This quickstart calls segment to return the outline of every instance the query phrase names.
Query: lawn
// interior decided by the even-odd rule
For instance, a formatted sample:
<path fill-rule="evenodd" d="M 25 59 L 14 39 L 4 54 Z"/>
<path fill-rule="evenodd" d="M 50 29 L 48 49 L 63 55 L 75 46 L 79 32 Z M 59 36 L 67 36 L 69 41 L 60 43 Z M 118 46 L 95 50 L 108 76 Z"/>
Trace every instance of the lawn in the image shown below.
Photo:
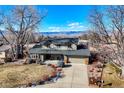
<path fill-rule="evenodd" d="M 50 74 L 55 70 L 50 67 L 45 66 L 47 65 L 30 64 L 26 65 L 22 65 L 8 64 L 4 64 L 6 65 L 1 65 L 0 68 L 0 87 L 6 88 L 19 87 L 23 85 L 26 85 L 33 82 L 38 82 L 39 80 L 43 80 L 43 77 L 47 75 L 48 76 L 52 75 Z"/>
<path fill-rule="evenodd" d="M 124 86 L 124 79 L 120 79 L 120 77 L 118 75 L 121 70 L 117 68 L 112 64 L 109 63 L 108 65 L 107 63 L 104 69 L 103 74 L 104 85 L 106 85 L 106 86 L 103 87 L 119 88 L 123 88 Z M 112 83 L 112 86 L 107 85 L 108 84 L 109 84 Z"/>

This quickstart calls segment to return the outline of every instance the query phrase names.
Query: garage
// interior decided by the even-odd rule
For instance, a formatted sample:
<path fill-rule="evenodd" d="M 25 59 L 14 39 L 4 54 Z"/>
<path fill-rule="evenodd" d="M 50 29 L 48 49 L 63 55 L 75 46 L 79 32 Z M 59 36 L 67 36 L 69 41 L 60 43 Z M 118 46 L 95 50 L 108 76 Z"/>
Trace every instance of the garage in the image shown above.
<path fill-rule="evenodd" d="M 60 60 L 64 59 L 64 56 L 59 54 L 58 55 L 56 54 L 44 54 L 44 60 Z"/>
<path fill-rule="evenodd" d="M 88 49 L 73 50 L 58 50 L 50 49 L 44 50 L 46 49 L 34 48 L 36 49 L 31 49 L 30 52 L 31 56 L 33 53 L 35 55 L 36 54 L 41 56 L 42 55 L 44 61 L 49 60 L 60 60 L 62 58 L 66 64 L 67 62 L 68 64 L 68 61 L 72 63 L 77 63 L 88 64 L 89 62 L 90 53 Z"/>
<path fill-rule="evenodd" d="M 77 56 L 70 56 L 69 58 L 69 62 L 74 63 L 75 63 L 88 64 L 88 62 L 89 58 L 87 57 L 79 56 L 75 57 Z"/>

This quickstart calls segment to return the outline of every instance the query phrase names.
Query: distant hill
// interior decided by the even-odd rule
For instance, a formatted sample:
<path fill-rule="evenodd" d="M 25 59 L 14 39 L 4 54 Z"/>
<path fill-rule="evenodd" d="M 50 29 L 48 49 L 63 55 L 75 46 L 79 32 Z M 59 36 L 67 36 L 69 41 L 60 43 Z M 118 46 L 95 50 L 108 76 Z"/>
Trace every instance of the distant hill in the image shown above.
<path fill-rule="evenodd" d="M 45 36 L 69 36 L 67 35 L 72 36 L 79 36 L 84 34 L 88 32 L 86 31 L 63 31 L 59 32 L 40 32 L 40 34 L 43 34 Z"/>

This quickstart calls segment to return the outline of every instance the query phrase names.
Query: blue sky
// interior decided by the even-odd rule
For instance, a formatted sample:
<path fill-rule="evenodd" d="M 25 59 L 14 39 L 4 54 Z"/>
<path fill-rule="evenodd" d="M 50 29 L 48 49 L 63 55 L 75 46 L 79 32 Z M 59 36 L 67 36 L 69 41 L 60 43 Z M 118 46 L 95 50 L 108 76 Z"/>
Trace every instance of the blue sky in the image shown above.
<path fill-rule="evenodd" d="M 88 27 L 88 16 L 94 6 L 81 6 L 77 5 L 79 6 L 73 5 L 74 6 L 68 5 L 69 6 L 63 5 L 58 5 L 56 6 L 38 6 L 38 8 L 42 9 L 46 9 L 48 11 L 48 15 L 46 17 L 43 21 L 41 27 L 41 29 L 39 30 L 44 31 L 54 31 L 52 32 L 57 31 L 83 31 L 87 29 Z"/>
<path fill-rule="evenodd" d="M 41 6 L 36 6 L 37 8 L 38 9 L 42 11 L 43 10 L 47 11 L 47 15 L 43 21 L 42 22 L 39 28 L 39 31 L 44 32 L 48 32 L 69 31 L 83 31 L 87 30 L 88 26 L 89 28 L 88 17 L 90 12 L 93 12 L 91 11 L 95 6 L 96 8 L 96 6 L 90 5 L 39 5 Z M 0 8 L 2 11 L 6 11 L 7 13 L 8 9 L 12 8 L 12 6 L 11 6 L 0 6 Z M 102 7 L 101 6 L 97 6 L 97 7 L 98 8 Z"/>

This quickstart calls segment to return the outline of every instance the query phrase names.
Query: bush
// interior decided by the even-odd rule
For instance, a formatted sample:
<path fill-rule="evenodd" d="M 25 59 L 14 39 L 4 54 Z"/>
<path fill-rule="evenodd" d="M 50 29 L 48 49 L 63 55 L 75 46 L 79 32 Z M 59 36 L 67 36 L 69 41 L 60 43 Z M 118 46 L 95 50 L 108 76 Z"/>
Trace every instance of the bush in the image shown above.
<path fill-rule="evenodd" d="M 5 58 L 4 61 L 7 62 L 12 62 L 12 58 Z"/>

